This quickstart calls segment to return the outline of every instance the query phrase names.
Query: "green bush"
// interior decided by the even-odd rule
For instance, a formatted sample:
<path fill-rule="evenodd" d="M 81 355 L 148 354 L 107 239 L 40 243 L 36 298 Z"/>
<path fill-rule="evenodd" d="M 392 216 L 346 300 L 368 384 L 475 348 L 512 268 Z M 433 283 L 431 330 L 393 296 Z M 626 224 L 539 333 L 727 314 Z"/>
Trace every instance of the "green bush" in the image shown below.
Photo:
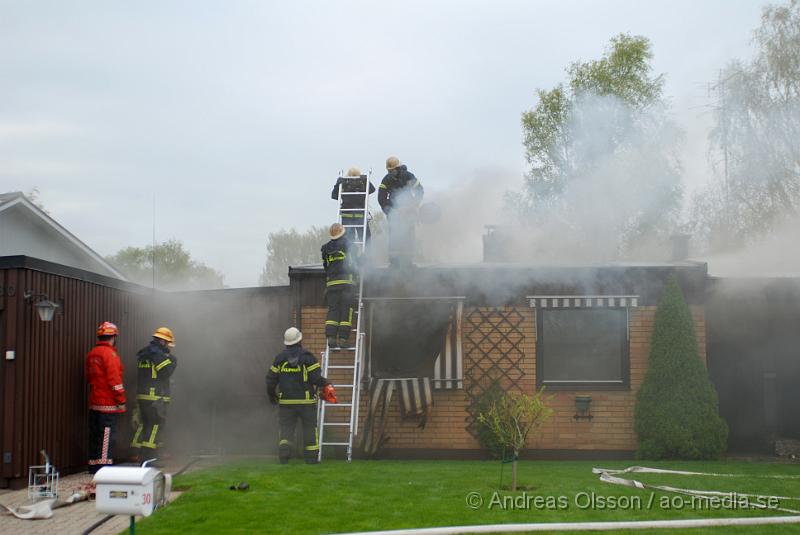
<path fill-rule="evenodd" d="M 635 429 L 638 436 L 638 454 L 640 458 L 657 459 L 715 459 L 725 452 L 728 432 L 727 425 L 718 412 L 718 397 L 699 354 L 692 316 L 675 276 L 669 279 L 656 313 L 647 373 L 638 394 L 635 412 Z"/>
<path fill-rule="evenodd" d="M 490 453 L 493 458 L 500 459 L 504 457 L 504 446 L 500 443 L 491 427 L 480 420 L 480 414 L 484 414 L 502 398 L 505 392 L 498 381 L 493 381 L 482 393 L 478 395 L 475 401 L 475 424 L 477 427 L 477 438 L 481 445 Z"/>

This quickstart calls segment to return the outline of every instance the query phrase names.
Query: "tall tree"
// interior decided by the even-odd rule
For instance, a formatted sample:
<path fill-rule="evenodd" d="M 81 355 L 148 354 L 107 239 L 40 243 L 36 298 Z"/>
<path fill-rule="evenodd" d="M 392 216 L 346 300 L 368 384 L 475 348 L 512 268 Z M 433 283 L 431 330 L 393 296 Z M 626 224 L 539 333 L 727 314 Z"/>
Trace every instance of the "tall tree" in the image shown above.
<path fill-rule="evenodd" d="M 288 267 L 293 265 L 316 264 L 321 263 L 320 250 L 321 246 L 329 240 L 328 228 L 313 226 L 302 233 L 293 228 L 288 230 L 282 230 L 268 234 L 266 263 L 260 277 L 260 283 L 266 286 L 283 285 L 288 284 Z"/>
<path fill-rule="evenodd" d="M 791 0 L 783 5 L 771 5 L 764 8 L 760 27 L 755 32 L 756 54 L 751 62 L 733 60 L 721 73 L 714 87 L 717 95 L 717 104 L 714 111 L 715 126 L 710 134 L 713 161 L 719 178 L 694 199 L 694 216 L 695 232 L 705 239 L 713 252 L 737 247 L 768 232 L 786 218 L 797 217 L 800 198 L 800 6 L 797 0 Z"/>
<path fill-rule="evenodd" d="M 200 262 L 192 259 L 190 254 L 180 241 L 172 239 L 155 246 L 150 245 L 143 247 L 129 247 L 122 249 L 112 256 L 106 258 L 133 282 L 149 286 L 155 283 L 155 287 L 164 290 L 189 290 L 214 289 L 224 287 L 222 274 Z M 154 278 L 154 263 L 155 265 L 155 281 Z"/>
<path fill-rule="evenodd" d="M 620 241 L 610 246 L 621 251 L 634 249 L 636 244 L 656 234 L 668 232 L 676 218 L 682 195 L 679 166 L 674 150 L 682 135 L 669 117 L 667 103 L 663 96 L 663 75 L 653 75 L 651 45 L 646 37 L 621 34 L 611 39 L 609 48 L 599 60 L 573 63 L 567 70 L 568 82 L 548 91 L 539 89 L 537 107 L 522 114 L 525 154 L 530 167 L 520 199 L 514 203 L 531 223 L 552 225 L 554 220 L 560 229 L 573 229 L 576 235 L 593 235 L 598 225 L 607 227 L 608 235 Z M 600 221 L 584 214 L 591 203 L 610 204 L 604 209 L 616 211 L 615 217 Z"/>

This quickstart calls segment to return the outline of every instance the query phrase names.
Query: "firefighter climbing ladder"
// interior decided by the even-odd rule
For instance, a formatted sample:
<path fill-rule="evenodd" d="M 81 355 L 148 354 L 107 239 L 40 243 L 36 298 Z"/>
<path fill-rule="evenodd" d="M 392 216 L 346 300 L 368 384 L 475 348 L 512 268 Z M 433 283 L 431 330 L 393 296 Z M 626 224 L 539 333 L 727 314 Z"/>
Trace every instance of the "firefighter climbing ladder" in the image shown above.
<path fill-rule="evenodd" d="M 328 377 L 332 370 L 337 378 L 350 375 L 352 379 L 349 384 L 344 380 L 337 382 L 332 380 L 334 388 L 345 394 L 351 392 L 349 401 L 332 404 L 320 399 L 318 409 L 319 447 L 318 459 L 321 460 L 326 446 L 346 447 L 346 457 L 348 462 L 352 461 L 353 445 L 358 426 L 360 387 L 362 372 L 361 364 L 365 338 L 363 318 L 363 299 L 364 279 L 363 267 L 360 267 L 355 298 L 356 310 L 355 343 L 353 347 L 346 347 L 336 350 L 327 345 L 323 357 L 322 375 Z M 368 221 L 369 191 L 369 175 L 359 177 L 343 177 L 340 182 L 338 204 L 341 207 L 343 197 L 350 196 L 363 195 L 365 206 L 357 208 L 340 208 L 338 216 L 349 236 L 356 237 L 351 242 L 363 256 L 365 252 Z M 361 179 L 364 184 L 364 191 L 345 191 L 344 181 Z M 331 435 L 334 428 L 347 428 L 347 439 L 341 438 L 326 440 L 326 437 Z M 358 224 L 354 224 L 346 215 L 364 213 Z M 330 362 L 333 356 L 337 357 L 336 365 Z M 334 433 L 338 438 L 342 433 Z"/>

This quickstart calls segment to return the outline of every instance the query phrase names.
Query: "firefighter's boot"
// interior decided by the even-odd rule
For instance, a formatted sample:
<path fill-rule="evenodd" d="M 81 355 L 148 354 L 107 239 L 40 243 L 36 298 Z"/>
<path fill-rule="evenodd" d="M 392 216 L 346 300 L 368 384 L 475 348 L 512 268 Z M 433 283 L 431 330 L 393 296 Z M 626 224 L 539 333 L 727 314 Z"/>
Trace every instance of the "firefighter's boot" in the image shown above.
<path fill-rule="evenodd" d="M 279 460 L 280 464 L 288 464 L 289 459 L 291 456 L 291 443 L 287 440 L 281 440 L 279 444 Z"/>

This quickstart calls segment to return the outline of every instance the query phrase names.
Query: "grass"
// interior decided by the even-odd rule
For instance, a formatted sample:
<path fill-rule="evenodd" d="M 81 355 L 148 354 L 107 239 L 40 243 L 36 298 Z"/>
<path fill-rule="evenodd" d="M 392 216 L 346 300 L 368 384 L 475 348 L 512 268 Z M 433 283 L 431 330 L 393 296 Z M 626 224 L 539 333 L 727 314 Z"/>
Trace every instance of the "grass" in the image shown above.
<path fill-rule="evenodd" d="M 176 477 L 175 487 L 188 489 L 178 500 L 136 525 L 139 535 L 194 533 L 256 534 L 261 533 L 306 534 L 480 524 L 546 522 L 614 521 L 788 515 L 777 511 L 727 510 L 666 509 L 663 501 L 676 495 L 656 492 L 648 509 L 651 492 L 600 482 L 591 467 L 624 468 L 633 462 L 524 461 L 520 463 L 520 484 L 529 488 L 526 495 L 545 501 L 538 509 L 534 500 L 528 510 L 496 505 L 505 496 L 524 496 L 522 492 L 500 491 L 495 498 L 493 493 L 499 488 L 499 463 L 491 461 L 356 461 L 351 464 L 329 460 L 318 466 L 300 464 L 279 465 L 273 461 L 240 461 Z M 800 465 L 742 462 L 647 462 L 647 466 L 705 472 L 749 474 L 755 477 L 728 478 L 650 474 L 633 474 L 625 477 L 651 483 L 685 488 L 730 491 L 786 496 L 800 496 L 800 479 L 772 479 L 757 477 L 767 474 L 800 476 Z M 683 533 L 800 533 L 800 524 L 795 525 L 679 530 Z M 574 500 L 589 501 L 593 492 L 597 500 L 629 500 L 631 507 L 579 508 Z M 474 511 L 465 502 L 470 491 L 480 493 L 484 504 Z M 228 486 L 248 481 L 250 490 L 233 492 Z M 800 501 L 781 501 L 781 506 L 800 510 Z M 507 464 L 504 484 L 509 483 L 510 475 Z"/>

